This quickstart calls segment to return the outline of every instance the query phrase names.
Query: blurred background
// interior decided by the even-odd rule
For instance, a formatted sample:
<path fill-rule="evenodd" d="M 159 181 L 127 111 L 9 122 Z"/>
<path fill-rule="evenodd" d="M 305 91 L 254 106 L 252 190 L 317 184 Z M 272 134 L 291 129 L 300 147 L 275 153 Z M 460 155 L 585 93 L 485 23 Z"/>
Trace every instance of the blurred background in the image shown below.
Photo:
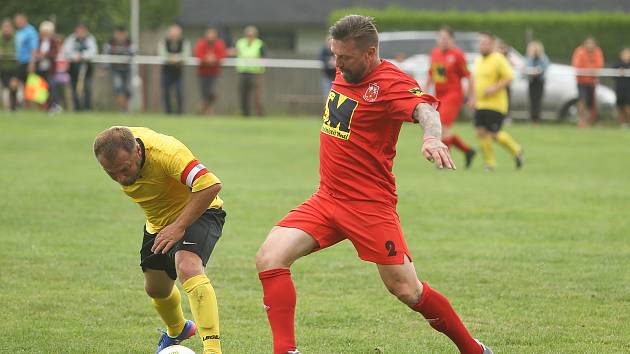
<path fill-rule="evenodd" d="M 239 114 L 239 85 L 235 46 L 247 26 L 255 26 L 265 49 L 261 66 L 265 67 L 259 90 L 267 114 L 298 116 L 320 114 L 325 91 L 321 87 L 322 67 L 327 64 L 320 59 L 329 27 L 335 20 L 349 13 L 373 15 L 382 34 L 381 53 L 382 58 L 400 61 L 403 69 L 411 74 L 423 85 L 429 65 L 428 56 L 435 43 L 436 31 L 446 24 L 456 31 L 456 41 L 471 63 L 477 54 L 476 31 L 491 31 L 510 48 L 508 55 L 517 75 L 512 85 L 511 118 L 522 119 L 528 118 L 527 80 L 524 61 L 527 44 L 533 40 L 541 41 L 552 64 L 543 101 L 543 120 L 576 120 L 575 71 L 570 67 L 573 52 L 588 36 L 592 36 L 603 53 L 606 69 L 619 60 L 620 51 L 628 44 L 627 32 L 630 27 L 630 3 L 616 0 L 588 1 L 528 1 L 524 0 L 444 1 L 331 1 L 271 0 L 261 4 L 243 0 L 223 1 L 188 0 L 170 1 L 143 0 L 87 1 L 25 1 L 5 0 L 0 10 L 0 16 L 12 22 L 16 13 L 23 13 L 37 30 L 44 21 L 55 23 L 54 35 L 61 44 L 82 23 L 94 37 L 98 54 L 90 58 L 93 69 L 91 84 L 91 109 L 109 111 L 165 112 L 164 99 L 163 64 L 167 59 L 157 50 L 173 24 L 181 26 L 183 38 L 191 47 L 182 60 L 181 97 L 182 113 L 204 113 L 205 109 L 200 91 L 198 61 L 194 48 L 209 27 L 216 29 L 226 48 L 226 58 L 220 62 L 222 70 L 216 77 L 216 97 L 211 112 L 226 115 Z M 614 77 L 628 75 L 605 70 L 598 73 L 597 107 L 599 116 L 607 121 L 615 118 Z M 118 102 L 112 63 L 129 64 L 129 74 L 125 77 L 128 102 Z M 131 47 L 128 57 L 112 56 L 111 43 L 117 29 L 125 32 Z M 74 111 L 69 79 L 57 84 L 60 109 Z M 60 51 L 57 60 L 68 61 Z"/>

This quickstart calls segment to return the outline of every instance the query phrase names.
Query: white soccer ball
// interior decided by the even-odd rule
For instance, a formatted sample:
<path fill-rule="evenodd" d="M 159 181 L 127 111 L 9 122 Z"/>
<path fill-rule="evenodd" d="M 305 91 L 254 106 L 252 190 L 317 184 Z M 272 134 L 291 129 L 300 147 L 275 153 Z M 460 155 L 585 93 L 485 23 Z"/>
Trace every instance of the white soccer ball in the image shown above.
<path fill-rule="evenodd" d="M 189 348 L 181 345 L 173 345 L 175 346 L 170 346 L 160 351 L 158 354 L 195 354 L 195 352 Z"/>

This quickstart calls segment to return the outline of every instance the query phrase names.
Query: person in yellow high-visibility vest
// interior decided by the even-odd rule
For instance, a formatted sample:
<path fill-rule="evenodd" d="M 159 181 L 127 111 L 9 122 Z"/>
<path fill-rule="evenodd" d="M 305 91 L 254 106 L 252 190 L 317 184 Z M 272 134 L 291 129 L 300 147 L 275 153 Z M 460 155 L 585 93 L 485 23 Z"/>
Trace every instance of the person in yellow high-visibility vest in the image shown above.
<path fill-rule="evenodd" d="M 264 115 L 262 101 L 262 75 L 265 71 L 265 67 L 256 63 L 251 63 L 252 59 L 259 59 L 264 57 L 266 50 L 264 42 L 258 36 L 258 31 L 256 27 L 252 26 L 247 26 L 244 31 L 245 37 L 241 38 L 236 42 L 237 70 L 239 74 L 239 93 L 241 109 L 242 114 L 247 117 L 251 115 L 250 105 L 250 101 L 253 97 L 254 107 L 257 115 L 260 117 Z"/>

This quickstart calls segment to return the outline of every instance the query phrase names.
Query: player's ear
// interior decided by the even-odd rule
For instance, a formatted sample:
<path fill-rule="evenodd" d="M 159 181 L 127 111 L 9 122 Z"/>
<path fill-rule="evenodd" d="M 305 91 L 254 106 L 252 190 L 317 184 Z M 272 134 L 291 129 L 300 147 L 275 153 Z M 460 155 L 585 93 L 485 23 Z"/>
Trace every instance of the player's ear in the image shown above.
<path fill-rule="evenodd" d="M 377 53 L 377 48 L 373 46 L 369 46 L 367 52 L 368 57 L 373 58 Z"/>

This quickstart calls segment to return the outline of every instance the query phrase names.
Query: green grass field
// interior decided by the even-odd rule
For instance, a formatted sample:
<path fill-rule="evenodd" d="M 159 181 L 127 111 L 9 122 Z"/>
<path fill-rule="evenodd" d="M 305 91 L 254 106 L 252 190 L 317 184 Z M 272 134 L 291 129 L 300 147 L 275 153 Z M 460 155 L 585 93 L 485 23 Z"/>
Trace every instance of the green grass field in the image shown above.
<path fill-rule="evenodd" d="M 207 269 L 219 299 L 224 353 L 233 354 L 262 354 L 271 352 L 271 335 L 262 306 L 262 292 L 254 265 L 254 254 L 274 222 L 312 193 L 318 184 L 318 143 L 319 119 L 292 119 L 244 120 L 240 118 L 201 119 L 196 117 L 132 116 L 113 114 L 66 115 L 54 118 L 35 113 L 0 116 L 0 325 L 0 353 L 153 353 L 159 335 L 155 330 L 162 325 L 143 290 L 142 274 L 138 266 L 143 214 L 99 167 L 90 150 L 95 133 L 114 124 L 147 126 L 179 138 L 222 179 L 228 222 Z M 507 153 L 496 146 L 500 166 L 495 173 L 484 172 L 478 159 L 471 171 L 442 172 L 419 157 L 420 127 L 405 125 L 400 138 L 396 168 L 402 224 L 420 276 L 449 298 L 473 333 L 500 353 L 630 353 L 630 133 L 608 127 L 582 131 L 570 126 L 554 125 L 535 127 L 516 125 L 507 129 L 526 147 L 525 169 L 517 173 Z M 298 261 L 292 269 L 298 294 L 296 325 L 299 349 L 306 354 L 381 354 L 456 353 L 454 345 L 385 291 L 373 264 L 360 261 L 348 241 Z M 462 124 L 455 127 L 471 142 L 473 134 L 471 125 Z M 184 343 L 200 353 L 201 343 L 197 337 Z M 455 161 L 462 165 L 462 155 L 455 152 Z"/>

